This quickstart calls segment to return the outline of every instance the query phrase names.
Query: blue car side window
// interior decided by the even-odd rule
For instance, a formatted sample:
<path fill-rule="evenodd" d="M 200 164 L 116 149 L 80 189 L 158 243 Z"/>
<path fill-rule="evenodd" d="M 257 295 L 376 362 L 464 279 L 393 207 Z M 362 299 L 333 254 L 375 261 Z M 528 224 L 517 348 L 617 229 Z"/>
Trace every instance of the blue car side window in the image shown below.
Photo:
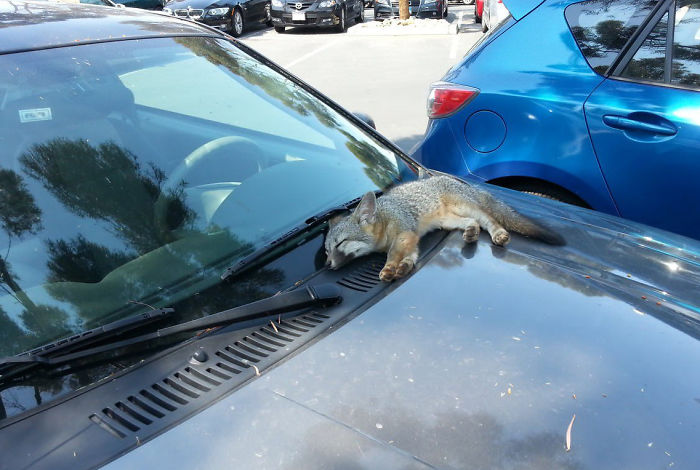
<path fill-rule="evenodd" d="M 671 78 L 673 84 L 682 85 L 700 88 L 700 0 L 678 0 L 676 7 L 674 25 L 673 56 Z"/>
<path fill-rule="evenodd" d="M 565 16 L 574 37 L 582 53 L 592 69 L 601 74 L 605 74 L 631 37 L 648 16 L 658 2 L 657 0 L 621 0 L 613 2 L 606 0 L 590 0 L 570 5 L 565 12 Z"/>
<path fill-rule="evenodd" d="M 643 43 L 623 71 L 621 76 L 641 81 L 664 82 L 664 75 L 666 59 L 666 40 L 668 32 L 668 14 L 665 14 L 646 38 Z"/>

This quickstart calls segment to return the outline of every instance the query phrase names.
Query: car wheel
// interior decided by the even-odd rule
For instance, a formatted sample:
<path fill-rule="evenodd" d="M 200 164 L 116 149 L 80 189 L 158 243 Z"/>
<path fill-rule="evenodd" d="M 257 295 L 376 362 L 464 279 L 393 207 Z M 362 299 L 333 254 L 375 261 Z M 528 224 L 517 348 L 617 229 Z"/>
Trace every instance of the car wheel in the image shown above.
<path fill-rule="evenodd" d="M 345 10 L 343 7 L 341 10 L 340 17 L 338 25 L 336 25 L 336 31 L 341 33 L 346 31 L 347 26 L 346 25 L 346 15 Z"/>
<path fill-rule="evenodd" d="M 524 181 L 511 184 L 503 184 L 504 187 L 519 191 L 523 193 L 530 194 L 547 199 L 554 200 L 585 208 L 590 208 L 590 206 L 583 200 L 576 195 L 556 186 L 536 181 Z M 496 184 L 500 185 L 497 181 Z"/>
<path fill-rule="evenodd" d="M 239 37 L 243 33 L 244 29 L 244 22 L 243 17 L 240 10 L 236 8 L 233 14 L 231 28 L 231 34 L 235 37 Z"/>
<path fill-rule="evenodd" d="M 449 1 L 445 0 L 444 5 L 444 11 L 442 16 L 443 18 L 447 18 L 448 14 L 448 2 Z"/>
<path fill-rule="evenodd" d="M 274 26 L 274 30 L 278 33 L 280 33 L 280 34 L 285 32 L 285 27 L 283 26 Z"/>
<path fill-rule="evenodd" d="M 475 2 L 475 0 L 462 0 L 463 4 L 467 5 L 474 4 Z"/>
<path fill-rule="evenodd" d="M 360 11 L 357 17 L 356 18 L 356 23 L 360 23 L 364 22 L 365 17 L 364 2 L 365 1 L 360 1 Z"/>

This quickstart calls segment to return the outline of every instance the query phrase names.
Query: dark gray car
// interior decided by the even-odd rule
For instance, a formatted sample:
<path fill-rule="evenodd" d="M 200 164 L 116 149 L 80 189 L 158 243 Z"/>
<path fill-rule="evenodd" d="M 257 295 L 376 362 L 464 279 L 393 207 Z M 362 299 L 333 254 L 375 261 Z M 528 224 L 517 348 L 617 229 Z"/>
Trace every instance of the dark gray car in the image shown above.
<path fill-rule="evenodd" d="M 326 269 L 323 240 L 328 218 L 351 210 L 360 195 L 417 178 L 418 166 L 378 133 L 316 91 L 230 37 L 190 21 L 135 10 L 45 3 L 0 2 L 0 358 L 0 469 L 166 468 L 171 469 L 285 468 L 536 468 L 597 469 L 694 468 L 700 460 L 698 398 L 700 244 L 685 238 L 589 211 L 493 187 L 493 194 L 563 236 L 566 246 L 549 246 L 516 235 L 506 248 L 492 246 L 487 236 L 466 247 L 459 233 L 434 232 L 423 239 L 416 271 L 402 281 L 380 283 L 381 254 L 359 258 L 336 272 Z"/>

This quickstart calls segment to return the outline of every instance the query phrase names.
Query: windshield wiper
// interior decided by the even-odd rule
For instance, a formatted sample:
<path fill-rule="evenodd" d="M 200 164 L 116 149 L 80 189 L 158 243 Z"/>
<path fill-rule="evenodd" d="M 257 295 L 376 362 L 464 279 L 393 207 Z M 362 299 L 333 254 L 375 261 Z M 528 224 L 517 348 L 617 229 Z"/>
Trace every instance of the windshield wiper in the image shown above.
<path fill-rule="evenodd" d="M 152 322 L 160 320 L 175 311 L 171 308 L 161 308 L 134 315 L 76 334 L 13 356 L 0 358 L 0 377 L 11 366 L 18 364 L 26 364 L 36 362 L 41 362 L 42 358 L 50 357 L 62 352 L 65 354 L 78 348 L 119 335 Z"/>
<path fill-rule="evenodd" d="M 350 212 L 352 207 L 360 202 L 361 196 L 349 201 L 341 205 L 331 207 L 321 212 L 306 219 L 304 223 L 295 227 L 276 239 L 249 254 L 233 265 L 225 269 L 220 278 L 225 281 L 257 265 L 272 252 L 277 248 L 303 234 L 308 233 L 338 214 Z M 384 192 L 380 190 L 376 190 L 374 194 L 378 197 Z"/>
<path fill-rule="evenodd" d="M 154 332 L 60 355 L 21 355 L 6 359 L 5 363 L 7 367 L 0 376 L 0 383 L 22 372 L 24 366 L 29 365 L 57 366 L 97 354 L 162 338 L 180 333 L 206 329 L 302 309 L 317 306 L 330 306 L 341 301 L 340 289 L 336 285 L 330 284 L 323 284 L 315 286 L 309 286 L 280 294 L 244 305 L 209 315 L 205 317 L 160 329 Z M 14 367 L 20 367 L 19 372 Z"/>

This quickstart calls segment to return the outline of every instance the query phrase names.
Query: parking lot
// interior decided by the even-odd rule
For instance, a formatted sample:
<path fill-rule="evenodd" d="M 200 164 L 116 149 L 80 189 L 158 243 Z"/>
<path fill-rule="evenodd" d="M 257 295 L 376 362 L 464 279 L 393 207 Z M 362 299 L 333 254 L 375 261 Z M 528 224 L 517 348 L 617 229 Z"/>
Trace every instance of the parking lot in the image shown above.
<path fill-rule="evenodd" d="M 373 8 L 365 9 L 365 25 L 350 24 L 346 34 L 316 29 L 288 28 L 284 34 L 278 34 L 271 27 L 253 30 L 243 35 L 242 41 L 285 68 L 330 97 L 349 110 L 367 113 L 374 119 L 378 130 L 407 152 L 422 138 L 427 121 L 425 106 L 428 88 L 431 83 L 440 79 L 448 68 L 460 60 L 471 46 L 482 35 L 480 26 L 474 23 L 473 6 L 450 3 L 447 21 L 452 29 L 444 28 L 437 33 L 425 28 L 401 32 L 395 27 L 389 32 L 373 26 Z"/>

